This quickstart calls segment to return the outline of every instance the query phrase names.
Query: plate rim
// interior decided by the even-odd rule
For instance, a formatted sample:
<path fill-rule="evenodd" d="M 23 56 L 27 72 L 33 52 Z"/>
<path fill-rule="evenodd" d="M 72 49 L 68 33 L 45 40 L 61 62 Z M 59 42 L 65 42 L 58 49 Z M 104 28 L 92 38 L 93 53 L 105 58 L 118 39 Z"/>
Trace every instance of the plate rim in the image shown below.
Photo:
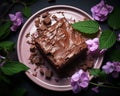
<path fill-rule="evenodd" d="M 18 59 L 21 63 L 22 61 L 21 57 L 22 56 L 18 55 L 19 54 L 20 42 L 21 37 L 25 29 L 25 25 L 26 27 L 29 21 L 30 22 L 31 19 L 35 17 L 33 16 L 35 16 L 41 12 L 42 12 L 51 8 L 60 8 L 61 7 L 73 9 L 82 13 L 89 17 L 92 21 L 94 19 L 86 12 L 79 8 L 73 6 L 67 5 L 51 5 L 53 6 L 49 6 L 41 9 L 36 12 L 28 19 L 27 20 L 22 27 L 22 29 L 20 31 L 17 42 L 17 50 Z M 39 86 L 40 86 L 46 89 L 54 91 L 68 91 L 72 90 L 72 89 L 71 85 L 61 86 L 60 85 L 58 89 L 57 84 L 55 88 L 55 86 L 51 86 L 49 85 L 48 87 L 44 87 L 46 86 L 40 82 L 38 81 L 40 80 L 36 80 L 37 78 L 31 74 L 29 74 L 30 72 L 30 70 L 26 71 L 25 73 L 30 80 L 31 80 Z M 99 66 L 95 67 L 97 68 L 101 68 L 100 67 L 103 61 L 103 57 L 103 56 L 99 58 L 101 58 Z"/>

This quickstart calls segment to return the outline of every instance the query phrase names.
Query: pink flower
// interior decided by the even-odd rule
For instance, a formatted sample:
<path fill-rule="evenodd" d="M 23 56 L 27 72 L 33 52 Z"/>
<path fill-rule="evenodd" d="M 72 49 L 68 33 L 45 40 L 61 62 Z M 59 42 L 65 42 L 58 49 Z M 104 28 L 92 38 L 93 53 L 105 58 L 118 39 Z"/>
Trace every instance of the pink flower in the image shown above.
<path fill-rule="evenodd" d="M 105 54 L 103 53 L 107 50 L 105 49 L 100 50 L 99 47 L 99 38 L 93 38 L 95 39 L 90 39 L 86 41 L 86 43 L 88 47 L 88 54 L 92 55 L 96 55 L 94 56 L 99 55 Z"/>
<path fill-rule="evenodd" d="M 18 28 L 23 22 L 23 17 L 21 12 L 16 12 L 14 16 L 14 14 L 9 14 L 10 20 L 12 21 L 13 25 L 11 27 L 11 31 L 16 31 Z"/>
<path fill-rule="evenodd" d="M 98 4 L 92 7 L 91 10 L 93 18 L 98 21 L 105 21 L 107 18 L 108 14 L 112 12 L 113 11 L 113 7 L 107 4 L 105 4 L 104 0 L 100 0 L 102 1 Z"/>
<path fill-rule="evenodd" d="M 79 93 L 77 92 L 81 91 L 81 89 L 87 88 L 89 84 L 89 77 L 88 73 L 83 71 L 84 70 L 79 70 L 79 71 L 72 75 L 71 80 L 71 85 L 73 89 L 74 94 L 75 93 Z"/>

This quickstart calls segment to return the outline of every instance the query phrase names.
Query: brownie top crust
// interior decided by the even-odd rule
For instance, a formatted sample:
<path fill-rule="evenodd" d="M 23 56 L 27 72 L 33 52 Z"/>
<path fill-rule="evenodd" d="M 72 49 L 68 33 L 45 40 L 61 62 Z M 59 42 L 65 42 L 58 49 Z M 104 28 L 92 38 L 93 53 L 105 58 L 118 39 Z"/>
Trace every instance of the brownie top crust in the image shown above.
<path fill-rule="evenodd" d="M 45 31 L 39 32 L 39 35 L 36 39 L 35 37 L 35 42 L 36 44 L 45 55 L 47 58 L 48 59 L 52 62 L 54 66 L 58 69 L 65 65 L 73 58 L 79 54 L 81 54 L 87 47 L 86 42 L 85 44 L 85 39 L 80 33 L 73 29 L 71 25 L 66 19 L 67 18 L 61 18 L 52 25 L 44 30 Z"/>

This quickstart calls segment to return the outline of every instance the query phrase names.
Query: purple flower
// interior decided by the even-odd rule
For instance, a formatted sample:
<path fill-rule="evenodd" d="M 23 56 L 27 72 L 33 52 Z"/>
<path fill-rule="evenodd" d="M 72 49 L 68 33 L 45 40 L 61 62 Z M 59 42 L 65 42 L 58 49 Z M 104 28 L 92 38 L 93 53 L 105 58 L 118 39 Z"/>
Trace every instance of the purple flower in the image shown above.
<path fill-rule="evenodd" d="M 90 39 L 86 41 L 86 43 L 88 47 L 88 54 L 93 55 L 100 55 L 105 54 L 103 53 L 107 50 L 105 49 L 100 50 L 99 47 L 99 38 L 93 38 L 95 39 Z"/>
<path fill-rule="evenodd" d="M 117 78 L 119 76 L 120 68 L 120 62 L 107 62 L 106 65 L 105 64 L 102 68 L 106 74 L 110 74 L 111 73 L 114 78 Z"/>
<path fill-rule="evenodd" d="M 119 72 L 120 72 L 120 62 L 112 62 L 114 63 L 114 67 L 115 67 L 114 71 Z"/>
<path fill-rule="evenodd" d="M 79 70 L 79 71 L 72 75 L 71 80 L 71 85 L 73 89 L 74 94 L 75 93 L 79 93 L 77 92 L 81 91 L 81 89 L 87 88 L 89 84 L 89 77 L 88 73 L 83 71 L 84 70 Z"/>
<path fill-rule="evenodd" d="M 120 32 L 118 35 L 118 41 L 120 41 Z"/>
<path fill-rule="evenodd" d="M 96 52 L 94 51 L 98 50 L 99 44 L 99 39 L 97 38 L 92 39 L 94 40 L 91 39 L 86 41 L 87 46 L 88 44 L 88 49 L 92 52 Z"/>
<path fill-rule="evenodd" d="M 9 14 L 10 20 L 12 21 L 13 25 L 11 27 L 11 31 L 16 31 L 18 28 L 23 22 L 23 17 L 21 12 L 16 12 L 14 16 L 14 14 Z"/>
<path fill-rule="evenodd" d="M 106 65 L 105 64 L 102 68 L 106 74 L 109 74 L 113 72 L 114 70 L 114 64 L 111 62 L 107 62 Z"/>
<path fill-rule="evenodd" d="M 100 0 L 102 1 L 98 4 L 92 7 L 91 10 L 93 18 L 98 21 L 105 21 L 107 18 L 108 14 L 112 12 L 113 11 L 113 7 L 107 4 L 105 4 L 104 0 Z"/>

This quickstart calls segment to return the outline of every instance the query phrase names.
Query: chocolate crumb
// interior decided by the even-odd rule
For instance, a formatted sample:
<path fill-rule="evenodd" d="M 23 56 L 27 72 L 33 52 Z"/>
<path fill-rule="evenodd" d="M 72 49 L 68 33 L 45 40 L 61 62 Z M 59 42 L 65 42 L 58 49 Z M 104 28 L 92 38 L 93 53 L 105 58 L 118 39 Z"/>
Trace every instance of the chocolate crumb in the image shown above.
<path fill-rule="evenodd" d="M 50 13 L 46 12 L 42 14 L 42 18 L 46 18 L 49 14 Z"/>
<path fill-rule="evenodd" d="M 27 33 L 25 37 L 27 38 L 30 37 L 30 33 Z"/>
<path fill-rule="evenodd" d="M 35 64 L 39 64 L 40 63 L 40 59 L 39 56 L 34 56 L 31 60 L 31 62 Z"/>
<path fill-rule="evenodd" d="M 31 41 L 29 41 L 29 40 L 25 42 L 28 44 L 34 45 L 36 43 Z"/>
<path fill-rule="evenodd" d="M 37 73 L 38 72 L 31 74 L 36 77 L 37 77 Z"/>
<path fill-rule="evenodd" d="M 35 45 L 31 45 L 30 48 L 30 52 L 35 52 L 36 50 L 36 49 Z"/>
<path fill-rule="evenodd" d="M 45 72 L 45 78 L 47 79 L 51 79 L 51 78 L 53 74 L 53 72 L 49 69 L 48 68 Z"/>
<path fill-rule="evenodd" d="M 43 75 L 44 75 L 44 68 L 40 68 L 40 74 Z"/>
<path fill-rule="evenodd" d="M 35 72 L 39 67 L 37 65 L 34 69 Z"/>
<path fill-rule="evenodd" d="M 51 24 L 51 20 L 49 16 L 45 17 L 45 19 L 43 21 L 45 25 L 47 25 Z"/>

